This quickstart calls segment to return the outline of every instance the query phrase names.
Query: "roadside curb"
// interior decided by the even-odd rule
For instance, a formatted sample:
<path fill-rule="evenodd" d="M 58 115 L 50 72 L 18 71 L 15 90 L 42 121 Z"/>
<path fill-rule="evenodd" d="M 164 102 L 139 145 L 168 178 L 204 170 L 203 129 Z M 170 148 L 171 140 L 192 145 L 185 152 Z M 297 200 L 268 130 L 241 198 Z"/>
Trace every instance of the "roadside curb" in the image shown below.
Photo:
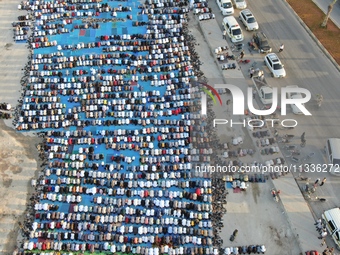
<path fill-rule="evenodd" d="M 286 0 L 283 0 L 283 1 L 286 5 L 292 12 L 296 17 L 300 23 L 305 29 L 310 36 L 319 47 L 322 51 L 328 58 L 339 72 L 340 72 L 340 66 L 334 59 L 328 51 L 321 43 L 318 39 L 308 27 L 289 4 Z M 314 0 L 313 2 L 315 3 Z M 318 5 L 317 6 L 320 8 Z"/>

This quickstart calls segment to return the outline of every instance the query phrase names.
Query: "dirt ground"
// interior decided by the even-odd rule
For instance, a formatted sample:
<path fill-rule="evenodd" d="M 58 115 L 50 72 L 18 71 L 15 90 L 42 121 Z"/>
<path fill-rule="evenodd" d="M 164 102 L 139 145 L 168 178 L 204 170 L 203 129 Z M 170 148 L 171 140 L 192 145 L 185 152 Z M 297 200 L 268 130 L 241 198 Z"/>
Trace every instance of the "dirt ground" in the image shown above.
<path fill-rule="evenodd" d="M 36 137 L 25 136 L 21 133 L 16 132 L 13 128 L 9 128 L 11 125 L 11 120 L 0 120 L 0 197 L 1 201 L 0 210 L 0 254 L 5 255 L 12 254 L 16 247 L 19 228 L 18 221 L 22 222 L 24 219 L 23 215 L 25 211 L 27 198 L 31 190 L 30 185 L 30 180 L 34 176 L 37 169 L 37 163 L 38 153 L 35 145 L 38 141 Z M 17 21 L 18 15 L 27 15 L 24 11 L 17 10 L 18 0 L 10 0 L 0 1 L 0 92 L 0 102 L 6 102 L 15 107 L 19 98 L 21 89 L 20 84 L 20 80 L 23 75 L 22 69 L 27 62 L 28 50 L 25 43 L 15 43 L 13 40 L 13 31 L 12 22 Z"/>
<path fill-rule="evenodd" d="M 328 20 L 327 29 L 321 28 L 320 25 L 324 19 L 325 15 L 313 1 L 309 0 L 287 0 L 287 1 L 299 16 L 310 29 L 339 65 L 340 65 L 340 30 L 330 19 Z"/>
<path fill-rule="evenodd" d="M 37 138 L 23 135 L 6 126 L 2 120 L 0 120 L 0 144 L 1 148 L 7 148 L 0 150 L 0 196 L 1 200 L 0 215 L 0 254 L 11 254 L 15 250 L 19 228 L 18 221 L 23 222 L 26 208 L 26 202 L 31 191 L 30 185 L 30 181 L 34 175 L 37 168 L 37 162 L 38 154 L 35 145 L 37 142 Z"/>

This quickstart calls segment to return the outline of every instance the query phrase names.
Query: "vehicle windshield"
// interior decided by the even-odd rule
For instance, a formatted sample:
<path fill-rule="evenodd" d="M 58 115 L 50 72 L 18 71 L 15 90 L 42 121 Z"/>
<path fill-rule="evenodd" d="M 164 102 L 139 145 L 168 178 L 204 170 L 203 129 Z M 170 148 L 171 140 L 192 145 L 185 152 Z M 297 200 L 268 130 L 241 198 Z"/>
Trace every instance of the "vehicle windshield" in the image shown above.
<path fill-rule="evenodd" d="M 269 94 L 265 94 L 264 98 L 267 99 L 272 99 L 272 93 L 267 93 Z"/>
<path fill-rule="evenodd" d="M 280 64 L 274 64 L 273 67 L 274 70 L 279 70 L 283 68 L 284 67 Z"/>
<path fill-rule="evenodd" d="M 243 3 L 245 1 L 243 0 L 236 0 L 237 3 Z"/>
<path fill-rule="evenodd" d="M 261 45 L 266 46 L 268 46 L 268 41 L 266 39 L 262 39 L 261 41 Z"/>
<path fill-rule="evenodd" d="M 228 3 L 223 3 L 222 6 L 224 8 L 231 8 L 232 6 L 230 2 L 226 2 Z"/>
<path fill-rule="evenodd" d="M 256 21 L 254 17 L 252 17 L 248 19 L 247 22 L 250 23 L 255 23 Z"/>
<path fill-rule="evenodd" d="M 236 35 L 241 35 L 242 33 L 241 29 L 237 28 L 239 29 L 236 29 L 232 30 L 232 34 L 235 36 Z"/>

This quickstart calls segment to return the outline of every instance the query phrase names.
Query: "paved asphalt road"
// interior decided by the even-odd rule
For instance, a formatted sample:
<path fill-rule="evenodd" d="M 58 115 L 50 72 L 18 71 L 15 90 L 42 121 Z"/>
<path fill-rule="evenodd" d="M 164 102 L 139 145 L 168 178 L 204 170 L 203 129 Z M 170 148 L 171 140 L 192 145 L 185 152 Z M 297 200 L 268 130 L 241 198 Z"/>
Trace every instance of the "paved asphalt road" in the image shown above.
<path fill-rule="evenodd" d="M 281 59 L 285 66 L 287 73 L 287 78 L 278 80 L 274 79 L 268 79 L 273 86 L 279 87 L 296 84 L 301 87 L 306 88 L 312 93 L 312 100 L 306 106 L 311 112 L 313 116 L 298 116 L 299 125 L 297 129 L 297 134 L 301 134 L 306 130 L 306 137 L 308 144 L 318 146 L 325 143 L 326 138 L 339 135 L 338 125 L 340 102 L 337 98 L 340 92 L 339 81 L 339 72 L 324 54 L 297 20 L 283 1 L 259 1 L 250 3 L 250 8 L 254 13 L 259 22 L 262 29 L 270 39 L 273 49 L 277 49 L 281 42 L 286 46 L 284 52 L 280 53 Z M 320 110 L 316 105 L 314 99 L 316 94 L 322 94 L 324 98 L 324 102 Z"/>
<path fill-rule="evenodd" d="M 328 137 L 339 135 L 337 118 L 338 120 L 340 116 L 340 101 L 337 96 L 340 94 L 339 77 L 339 72 L 324 54 L 297 20 L 286 5 L 284 1 L 265 1 L 248 2 L 248 7 L 254 14 L 260 25 L 260 30 L 264 31 L 269 39 L 274 52 L 278 50 L 280 44 L 284 42 L 285 48 L 284 52 L 279 54 L 287 72 L 287 77 L 283 79 L 275 79 L 270 77 L 269 70 L 263 66 L 263 55 L 256 53 L 251 57 L 246 49 L 246 56 L 259 62 L 257 66 L 264 68 L 266 77 L 269 83 L 275 87 L 282 87 L 294 84 L 307 89 L 312 93 L 312 99 L 306 106 L 313 116 L 295 116 L 289 113 L 288 118 L 295 118 L 300 123 L 294 132 L 297 136 L 305 131 L 308 145 L 313 146 L 317 146 L 320 150 Z M 315 101 L 315 94 L 322 94 L 324 98 L 322 107 L 318 108 Z M 217 21 L 220 25 L 223 17 L 219 14 L 217 4 L 210 4 L 216 14 Z M 244 43 L 250 42 L 252 32 L 244 31 L 245 37 Z M 245 75 L 247 75 L 247 68 L 244 67 Z M 236 10 L 234 16 L 238 16 L 238 10 Z"/>

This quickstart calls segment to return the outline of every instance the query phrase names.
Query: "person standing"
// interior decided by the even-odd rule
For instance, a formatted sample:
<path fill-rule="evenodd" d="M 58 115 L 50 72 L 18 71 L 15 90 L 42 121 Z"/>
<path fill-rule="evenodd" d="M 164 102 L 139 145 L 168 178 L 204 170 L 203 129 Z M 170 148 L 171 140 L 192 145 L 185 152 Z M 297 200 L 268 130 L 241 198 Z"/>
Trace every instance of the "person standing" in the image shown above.
<path fill-rule="evenodd" d="M 233 234 L 231 235 L 229 240 L 232 241 L 234 241 L 238 233 L 238 231 L 236 228 L 233 232 Z"/>
<path fill-rule="evenodd" d="M 318 223 L 316 226 L 317 231 L 321 234 L 323 229 L 323 227 L 322 223 Z"/>
<path fill-rule="evenodd" d="M 236 229 L 234 230 L 232 235 L 236 237 L 238 233 L 238 229 Z"/>
<path fill-rule="evenodd" d="M 320 218 L 313 224 L 316 225 L 323 223 L 322 222 L 321 218 Z"/>
<path fill-rule="evenodd" d="M 303 132 L 301 136 L 301 141 L 303 144 L 306 140 L 305 139 L 305 132 Z"/>
<path fill-rule="evenodd" d="M 324 177 L 320 184 L 320 186 L 323 186 L 326 181 L 326 177 Z"/>
<path fill-rule="evenodd" d="M 276 195 L 276 192 L 273 188 L 271 192 L 273 197 L 274 199 Z"/>
<path fill-rule="evenodd" d="M 318 178 L 316 179 L 314 184 L 316 185 L 320 182 L 320 178 Z"/>
<path fill-rule="evenodd" d="M 316 96 L 318 107 L 321 107 L 321 105 L 323 101 L 323 96 L 320 94 L 316 95 Z"/>
<path fill-rule="evenodd" d="M 225 29 L 223 32 L 223 39 L 226 39 L 227 31 Z"/>
<path fill-rule="evenodd" d="M 328 233 L 326 232 L 328 231 L 322 231 L 321 233 L 321 237 L 320 235 L 319 239 L 322 239 L 326 237 Z"/>
<path fill-rule="evenodd" d="M 240 54 L 240 59 L 244 59 L 243 58 L 245 54 L 243 49 Z"/>
<path fill-rule="evenodd" d="M 264 80 L 264 74 L 265 73 L 261 72 L 258 77 L 259 80 L 262 81 Z"/>
<path fill-rule="evenodd" d="M 279 49 L 279 53 L 283 51 L 284 49 L 284 44 L 281 44 Z"/>
<path fill-rule="evenodd" d="M 254 68 L 251 68 L 250 73 L 250 78 L 252 78 L 254 74 L 255 71 Z M 254 99 L 254 96 L 253 97 Z"/>

